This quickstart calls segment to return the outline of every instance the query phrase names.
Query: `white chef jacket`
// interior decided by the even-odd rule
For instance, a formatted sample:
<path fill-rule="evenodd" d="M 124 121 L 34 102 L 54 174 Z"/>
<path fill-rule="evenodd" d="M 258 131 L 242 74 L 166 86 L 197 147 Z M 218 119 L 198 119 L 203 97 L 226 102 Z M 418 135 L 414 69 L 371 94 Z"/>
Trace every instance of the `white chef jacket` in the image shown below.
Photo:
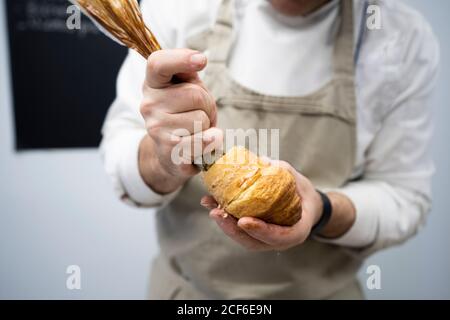
<path fill-rule="evenodd" d="M 337 190 L 348 196 L 354 204 L 357 212 L 355 223 L 345 235 L 329 242 L 351 248 L 382 248 L 403 242 L 418 231 L 431 207 L 431 180 L 434 169 L 430 149 L 432 132 L 431 111 L 428 103 L 439 64 L 439 45 L 430 27 L 421 15 L 398 0 L 380 0 L 381 29 L 371 30 L 367 29 L 364 1 L 355 0 L 355 44 L 361 39 L 361 46 L 357 51 L 356 75 L 357 117 L 357 143 L 356 164 L 353 171 L 354 181 Z M 268 95 L 299 96 L 316 91 L 332 77 L 332 60 L 333 42 L 339 23 L 338 0 L 332 1 L 313 14 L 305 17 L 288 17 L 276 12 L 267 0 L 235 0 L 235 43 L 229 62 L 230 74 L 239 83 L 249 88 Z M 106 170 L 119 196 L 127 202 L 146 207 L 156 207 L 168 204 L 178 192 L 163 196 L 155 193 L 145 183 L 139 173 L 138 162 L 139 143 L 146 134 L 145 124 L 139 112 L 146 67 L 146 61 L 134 52 L 130 52 L 120 71 L 117 82 L 117 96 L 109 111 L 103 130 L 101 150 Z M 214 23 L 221 0 L 144 0 L 142 4 L 144 19 L 164 48 L 185 47 L 187 38 L 209 28 Z"/>

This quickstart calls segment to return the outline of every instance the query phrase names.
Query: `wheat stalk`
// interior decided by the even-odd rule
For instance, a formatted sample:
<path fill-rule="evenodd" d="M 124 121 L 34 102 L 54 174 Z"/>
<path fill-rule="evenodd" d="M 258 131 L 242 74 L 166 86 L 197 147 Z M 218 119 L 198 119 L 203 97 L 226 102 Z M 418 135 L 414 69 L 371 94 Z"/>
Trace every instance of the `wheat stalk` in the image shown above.
<path fill-rule="evenodd" d="M 160 45 L 150 29 L 146 26 L 142 16 L 138 2 L 135 0 L 76 0 L 76 3 L 80 6 L 99 24 L 113 36 L 122 43 L 131 49 L 134 49 L 146 59 L 154 52 L 161 49 Z"/>

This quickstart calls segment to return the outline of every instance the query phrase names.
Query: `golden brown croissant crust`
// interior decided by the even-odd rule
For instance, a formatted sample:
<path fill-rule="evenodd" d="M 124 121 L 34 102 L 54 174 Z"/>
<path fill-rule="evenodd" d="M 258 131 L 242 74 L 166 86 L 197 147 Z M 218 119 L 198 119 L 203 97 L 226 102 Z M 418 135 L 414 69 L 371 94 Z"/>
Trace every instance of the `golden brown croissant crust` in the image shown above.
<path fill-rule="evenodd" d="M 242 217 L 255 217 L 270 223 L 285 226 L 291 226 L 301 219 L 301 200 L 297 193 L 295 179 L 289 171 L 283 168 L 264 163 L 254 154 L 242 147 L 234 147 L 212 165 L 203 175 L 204 182 L 211 194 L 224 210 L 238 219 Z"/>

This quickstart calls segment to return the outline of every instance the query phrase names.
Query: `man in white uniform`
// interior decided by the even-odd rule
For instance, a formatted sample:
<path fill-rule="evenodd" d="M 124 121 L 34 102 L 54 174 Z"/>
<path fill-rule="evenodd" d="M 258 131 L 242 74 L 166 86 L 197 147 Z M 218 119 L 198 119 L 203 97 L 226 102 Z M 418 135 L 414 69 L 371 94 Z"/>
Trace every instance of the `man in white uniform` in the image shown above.
<path fill-rule="evenodd" d="M 119 73 L 116 99 L 109 112 L 104 128 L 104 137 L 101 148 L 107 170 L 121 199 L 138 206 L 158 208 L 157 222 L 161 254 L 155 261 L 151 281 L 151 298 L 362 298 L 362 293 L 355 279 L 357 270 L 367 255 L 381 249 L 401 243 L 415 234 L 424 221 L 431 205 L 430 182 L 434 166 L 430 157 L 431 117 L 428 102 L 438 67 L 439 51 L 437 42 L 429 26 L 419 14 L 399 1 L 327 0 L 165 0 L 143 0 L 143 17 L 164 48 L 146 61 L 131 51 Z M 198 169 L 191 164 L 177 165 L 171 161 L 171 150 L 177 141 L 190 142 L 199 129 L 192 124 L 201 121 L 204 144 L 221 139 L 223 129 L 280 128 L 280 159 L 287 162 L 280 163 L 296 175 L 299 193 L 303 201 L 303 218 L 291 228 L 269 225 L 257 219 L 226 217 L 207 194 L 198 177 Z M 366 25 L 367 7 L 375 4 L 381 13 L 381 29 L 369 30 Z M 192 136 L 176 136 L 176 129 L 187 129 Z"/>

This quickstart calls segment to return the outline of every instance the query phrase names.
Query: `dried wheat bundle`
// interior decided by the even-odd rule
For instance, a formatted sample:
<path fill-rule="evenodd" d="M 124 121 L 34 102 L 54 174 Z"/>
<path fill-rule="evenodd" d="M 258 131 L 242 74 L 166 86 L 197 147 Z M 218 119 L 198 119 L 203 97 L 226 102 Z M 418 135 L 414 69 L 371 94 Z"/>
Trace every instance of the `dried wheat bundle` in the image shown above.
<path fill-rule="evenodd" d="M 142 16 L 138 2 L 135 0 L 75 0 L 74 2 L 82 8 L 91 18 L 120 42 L 130 48 L 135 50 L 146 59 L 154 52 L 161 49 L 160 45 L 151 31 L 146 26 Z"/>

